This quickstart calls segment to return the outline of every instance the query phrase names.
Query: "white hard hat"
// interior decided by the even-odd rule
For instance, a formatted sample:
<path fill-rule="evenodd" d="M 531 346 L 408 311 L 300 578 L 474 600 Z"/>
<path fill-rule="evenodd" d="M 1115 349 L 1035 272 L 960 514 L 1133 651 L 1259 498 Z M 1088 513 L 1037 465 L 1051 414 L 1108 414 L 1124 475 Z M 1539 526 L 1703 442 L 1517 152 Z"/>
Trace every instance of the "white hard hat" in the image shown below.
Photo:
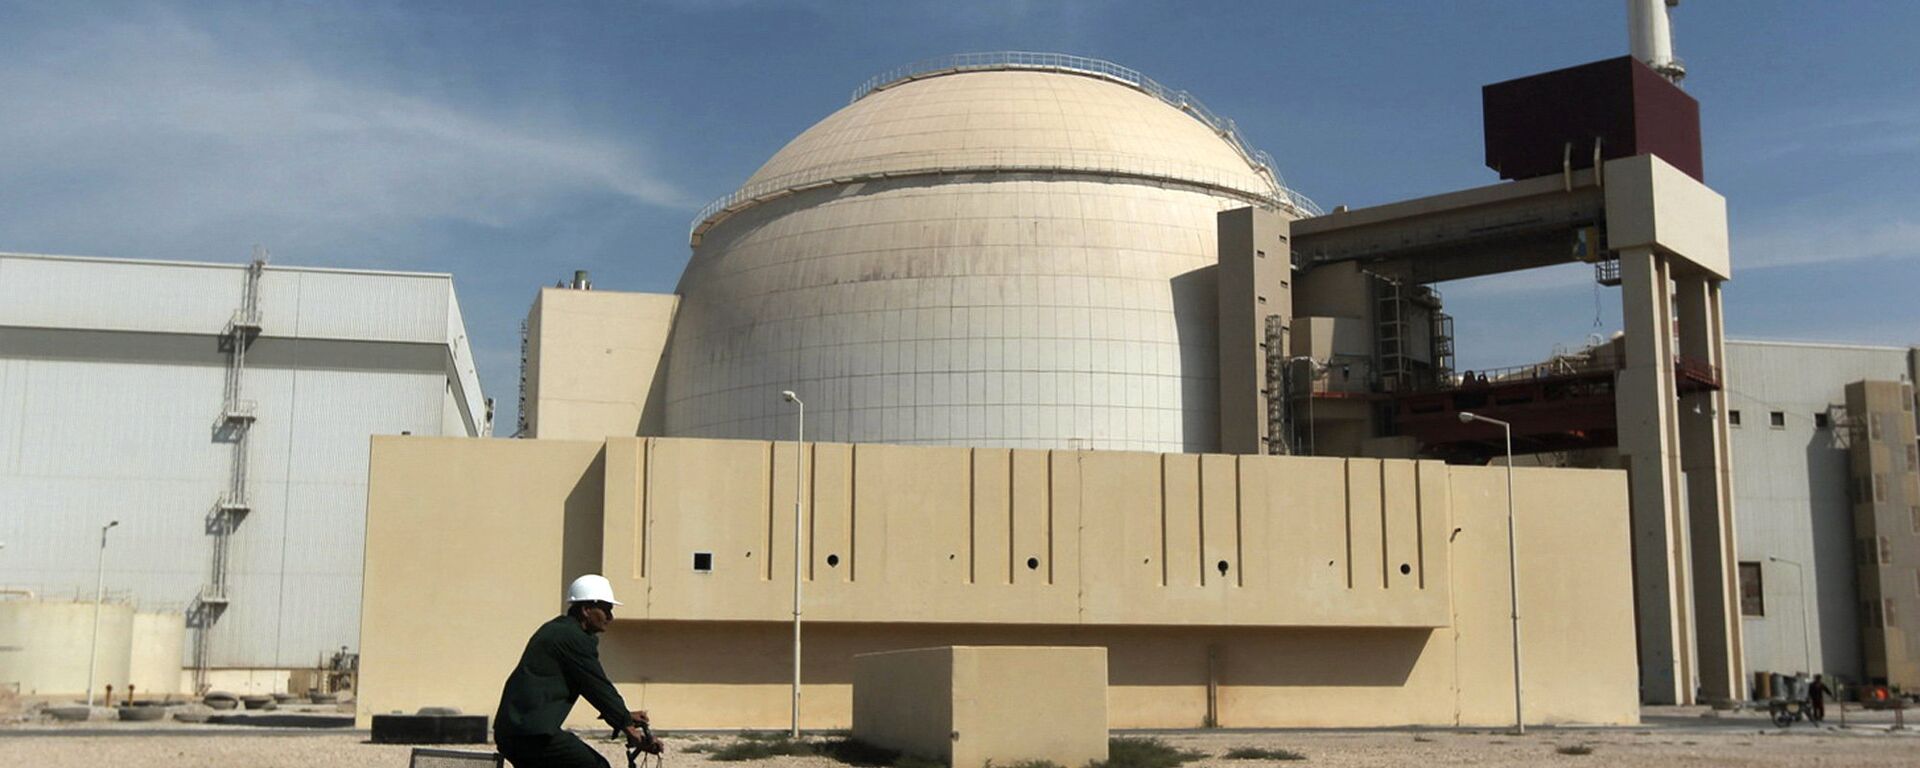
<path fill-rule="evenodd" d="M 623 604 L 615 599 L 610 583 L 605 577 L 597 574 L 588 574 L 579 577 L 572 582 L 567 589 L 566 600 L 569 604 L 581 602 L 604 602 L 616 605 Z"/>

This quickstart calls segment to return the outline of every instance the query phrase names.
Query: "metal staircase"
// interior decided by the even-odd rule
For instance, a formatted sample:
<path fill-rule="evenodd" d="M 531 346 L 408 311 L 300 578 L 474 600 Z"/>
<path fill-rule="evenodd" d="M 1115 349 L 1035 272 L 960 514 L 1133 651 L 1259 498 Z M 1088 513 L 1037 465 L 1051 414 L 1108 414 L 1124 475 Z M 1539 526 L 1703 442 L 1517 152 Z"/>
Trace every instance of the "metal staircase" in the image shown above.
<path fill-rule="evenodd" d="M 1285 455 L 1293 453 L 1287 440 L 1293 425 L 1288 417 L 1290 393 L 1286 385 L 1288 364 L 1286 330 L 1283 316 L 1270 314 L 1266 319 L 1264 327 L 1266 358 L 1266 454 L 1271 455 Z"/>
<path fill-rule="evenodd" d="M 256 419 L 256 404 L 242 395 L 247 351 L 262 331 L 258 289 L 269 255 L 257 245 L 246 273 L 240 307 L 232 314 L 220 335 L 220 348 L 227 356 L 222 409 L 213 426 L 214 440 L 229 443 L 232 449 L 228 486 L 213 504 L 205 518 L 205 530 L 212 538 L 209 578 L 189 607 L 187 624 L 195 630 L 193 660 L 195 692 L 207 690 L 211 630 L 229 605 L 228 583 L 229 553 L 232 534 L 251 511 L 248 476 L 249 433 Z"/>

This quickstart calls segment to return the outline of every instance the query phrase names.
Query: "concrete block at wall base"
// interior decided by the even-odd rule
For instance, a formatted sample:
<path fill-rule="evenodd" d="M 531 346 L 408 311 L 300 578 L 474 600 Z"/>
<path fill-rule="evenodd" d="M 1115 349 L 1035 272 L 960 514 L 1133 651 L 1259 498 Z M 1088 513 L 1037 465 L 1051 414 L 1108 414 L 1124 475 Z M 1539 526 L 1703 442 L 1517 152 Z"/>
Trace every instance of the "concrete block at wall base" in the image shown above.
<path fill-rule="evenodd" d="M 953 768 L 982 768 L 990 763 L 1006 765 L 1039 760 L 1072 767 L 1108 759 L 1106 648 L 1099 647 L 951 646 L 862 654 L 854 658 L 853 703 L 854 740 L 943 762 Z"/>

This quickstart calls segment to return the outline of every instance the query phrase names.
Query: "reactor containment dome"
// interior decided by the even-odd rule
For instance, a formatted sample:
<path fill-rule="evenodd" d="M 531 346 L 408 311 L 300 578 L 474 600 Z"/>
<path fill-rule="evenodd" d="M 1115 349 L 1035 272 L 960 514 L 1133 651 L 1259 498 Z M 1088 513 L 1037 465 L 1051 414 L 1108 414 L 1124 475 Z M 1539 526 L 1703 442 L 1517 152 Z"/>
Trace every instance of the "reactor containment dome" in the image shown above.
<path fill-rule="evenodd" d="M 1273 207 L 1295 217 L 1314 214 L 1312 204 L 1284 187 L 1270 160 L 1192 98 L 1112 63 L 1057 54 L 971 54 L 916 64 L 876 78 L 857 90 L 852 102 L 792 140 L 734 193 L 703 210 L 693 227 L 693 255 L 676 291 L 682 298 L 669 349 L 664 418 L 667 435 L 760 439 L 783 437 L 781 390 L 796 390 L 810 410 L 807 437 L 824 441 L 1190 452 L 1219 449 L 1215 317 L 1216 213 L 1250 205 Z"/>

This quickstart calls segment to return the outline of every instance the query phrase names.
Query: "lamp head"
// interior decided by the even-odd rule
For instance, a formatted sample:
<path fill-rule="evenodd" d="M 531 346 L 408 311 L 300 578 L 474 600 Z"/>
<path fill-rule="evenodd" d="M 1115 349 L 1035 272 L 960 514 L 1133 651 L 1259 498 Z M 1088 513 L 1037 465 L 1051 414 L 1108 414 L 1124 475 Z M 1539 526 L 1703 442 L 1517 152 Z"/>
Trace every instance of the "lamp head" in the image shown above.
<path fill-rule="evenodd" d="M 119 520 L 112 520 L 104 527 L 109 528 L 115 527 L 119 525 Z"/>
<path fill-rule="evenodd" d="M 1470 423 L 1474 421 L 1476 417 L 1472 412 L 1459 412 L 1458 417 L 1459 421 L 1463 423 Z"/>
<path fill-rule="evenodd" d="M 800 402 L 795 392 L 790 390 L 780 392 L 783 398 L 786 402 Z"/>

